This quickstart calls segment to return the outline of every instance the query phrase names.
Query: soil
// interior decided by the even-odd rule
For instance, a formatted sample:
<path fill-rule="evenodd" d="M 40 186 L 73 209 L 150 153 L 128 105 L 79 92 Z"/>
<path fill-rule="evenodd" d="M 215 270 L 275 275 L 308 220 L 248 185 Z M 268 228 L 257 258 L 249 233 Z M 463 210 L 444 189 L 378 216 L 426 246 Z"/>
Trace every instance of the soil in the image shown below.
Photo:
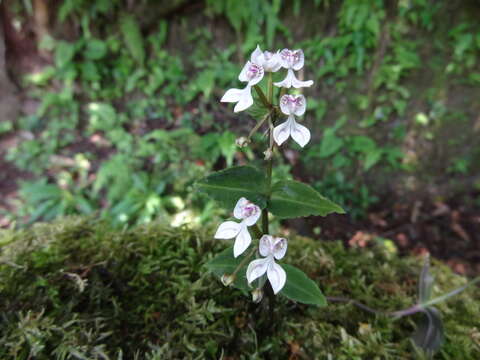
<path fill-rule="evenodd" d="M 422 202 L 396 203 L 392 206 L 380 203 L 371 210 L 365 219 L 354 221 L 347 215 L 330 215 L 324 218 L 314 217 L 307 219 L 307 228 L 312 229 L 320 226 L 321 232 L 316 237 L 327 240 L 333 240 L 342 239 L 347 247 L 369 247 L 380 241 L 393 241 L 401 255 L 429 253 L 434 257 L 445 261 L 454 271 L 463 275 L 475 275 L 480 274 L 480 211 L 474 207 L 468 207 L 453 199 L 445 202 L 435 202 L 431 199 Z M 479 194 L 470 194 L 478 198 Z"/>

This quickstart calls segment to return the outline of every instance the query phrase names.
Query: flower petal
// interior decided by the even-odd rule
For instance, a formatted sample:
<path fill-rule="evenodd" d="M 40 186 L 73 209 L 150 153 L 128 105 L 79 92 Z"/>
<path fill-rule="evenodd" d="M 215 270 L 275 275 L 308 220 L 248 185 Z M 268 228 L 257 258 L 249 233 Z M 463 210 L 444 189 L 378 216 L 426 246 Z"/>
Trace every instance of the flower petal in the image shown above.
<path fill-rule="evenodd" d="M 234 112 L 239 112 L 245 110 L 250 107 L 253 103 L 253 98 L 251 94 L 251 89 L 250 85 L 247 85 L 242 91 L 240 95 L 240 98 L 234 108 Z"/>
<path fill-rule="evenodd" d="M 287 244 L 287 239 L 283 238 L 276 237 L 273 244 L 272 249 L 273 256 L 278 260 L 282 259 L 285 255 L 287 250 L 288 242 Z"/>
<path fill-rule="evenodd" d="M 272 255 L 273 236 L 265 234 L 261 238 L 259 242 L 259 251 L 262 256 L 266 257 L 270 255 Z"/>
<path fill-rule="evenodd" d="M 252 52 L 251 57 L 251 62 L 252 62 L 258 65 L 263 65 L 264 60 L 264 56 L 258 44 L 257 45 L 256 49 Z"/>
<path fill-rule="evenodd" d="M 273 136 L 275 141 L 278 145 L 279 146 L 288 139 L 291 134 L 291 126 L 290 124 L 293 117 L 293 115 L 290 115 L 287 120 L 283 123 L 275 127 L 273 132 Z"/>
<path fill-rule="evenodd" d="M 236 237 L 234 245 L 234 257 L 237 257 L 243 253 L 249 246 L 252 240 L 251 236 L 244 222 L 243 223 L 242 221 L 240 230 L 237 236 Z"/>
<path fill-rule="evenodd" d="M 266 258 L 262 259 L 257 259 L 252 261 L 248 266 L 246 274 L 247 280 L 249 284 L 267 272 L 268 267 L 269 263 L 273 260 L 270 258 Z"/>
<path fill-rule="evenodd" d="M 248 83 L 249 86 L 253 86 L 257 84 L 263 79 L 265 71 L 263 67 L 264 66 L 254 64 L 253 66 L 256 72 L 254 76 L 253 74 Z"/>
<path fill-rule="evenodd" d="M 275 86 L 279 87 L 290 88 L 292 85 L 293 79 L 296 79 L 294 73 L 292 69 L 288 69 L 287 74 L 287 75 L 283 81 L 274 83 Z"/>
<path fill-rule="evenodd" d="M 302 147 L 304 147 L 310 140 L 311 136 L 310 131 L 306 127 L 299 124 L 293 119 L 292 118 L 290 129 L 290 133 L 294 141 L 295 141 Z"/>
<path fill-rule="evenodd" d="M 306 100 L 304 96 L 302 95 L 297 95 L 295 101 L 295 105 L 294 114 L 298 116 L 302 116 L 305 113 L 306 109 Z"/>
<path fill-rule="evenodd" d="M 292 109 L 293 101 L 295 98 L 295 96 L 293 95 L 286 94 L 281 97 L 279 102 L 280 108 L 283 114 L 287 115 L 291 115 L 292 114 L 294 109 Z"/>
<path fill-rule="evenodd" d="M 295 55 L 295 59 L 296 59 L 292 66 L 294 70 L 298 71 L 299 70 L 304 66 L 304 55 L 303 50 L 299 49 L 293 51 L 293 52 Z"/>
<path fill-rule="evenodd" d="M 268 68 L 267 72 L 268 71 L 273 72 L 277 72 L 281 67 L 282 66 L 279 53 L 277 52 L 278 53 L 273 54 L 271 59 L 270 59 L 266 65 Z"/>
<path fill-rule="evenodd" d="M 281 66 L 284 68 L 288 69 L 292 66 L 291 65 L 289 61 L 291 57 L 291 52 L 290 50 L 285 48 L 285 49 L 280 50 L 278 51 L 280 58 Z"/>
<path fill-rule="evenodd" d="M 314 82 L 312 81 L 314 80 L 302 81 L 301 81 L 295 78 L 292 82 L 292 86 L 295 88 L 299 88 L 308 87 L 312 86 Z"/>
<path fill-rule="evenodd" d="M 251 204 L 251 206 L 253 206 L 255 210 L 253 211 L 252 215 L 248 216 L 244 221 L 247 226 L 251 226 L 255 224 L 258 220 L 261 215 L 261 210 L 258 206 Z"/>
<path fill-rule="evenodd" d="M 273 53 L 266 51 L 263 54 L 263 67 L 265 71 L 270 72 L 277 72 L 282 66 L 282 65 L 279 53 Z"/>
<path fill-rule="evenodd" d="M 283 268 L 272 260 L 269 264 L 268 267 L 267 272 L 267 276 L 270 283 L 275 294 L 277 294 L 284 286 L 286 282 L 286 273 Z"/>
<path fill-rule="evenodd" d="M 221 99 L 220 101 L 222 102 L 226 102 L 230 103 L 233 102 L 237 102 L 240 100 L 242 93 L 244 89 L 240 89 L 232 88 L 227 91 Z"/>
<path fill-rule="evenodd" d="M 214 238 L 219 239 L 231 239 L 236 237 L 239 233 L 241 229 L 241 224 L 233 221 L 226 221 L 222 223 L 221 223 L 216 232 L 214 236 Z"/>
<path fill-rule="evenodd" d="M 248 61 L 247 62 L 242 69 L 239 75 L 238 79 L 243 82 L 248 82 L 249 80 L 247 76 L 248 70 L 251 65 L 251 63 L 252 62 Z"/>
<path fill-rule="evenodd" d="M 237 202 L 234 209 L 233 213 L 235 218 L 239 219 L 239 220 L 243 219 L 242 213 L 243 207 L 249 203 L 249 202 L 245 197 L 241 197 Z"/>

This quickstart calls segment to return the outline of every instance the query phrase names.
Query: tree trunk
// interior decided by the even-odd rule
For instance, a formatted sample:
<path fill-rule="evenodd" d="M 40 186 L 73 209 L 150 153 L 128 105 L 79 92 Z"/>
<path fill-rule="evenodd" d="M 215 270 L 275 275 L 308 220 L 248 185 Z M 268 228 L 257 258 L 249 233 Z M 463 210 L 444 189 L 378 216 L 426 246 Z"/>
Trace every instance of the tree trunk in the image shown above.
<path fill-rule="evenodd" d="M 15 86 L 10 80 L 8 74 L 6 66 L 6 48 L 4 26 L 5 17 L 3 15 L 3 9 L 0 5 L 0 121 L 15 121 L 18 115 L 20 104 Z"/>

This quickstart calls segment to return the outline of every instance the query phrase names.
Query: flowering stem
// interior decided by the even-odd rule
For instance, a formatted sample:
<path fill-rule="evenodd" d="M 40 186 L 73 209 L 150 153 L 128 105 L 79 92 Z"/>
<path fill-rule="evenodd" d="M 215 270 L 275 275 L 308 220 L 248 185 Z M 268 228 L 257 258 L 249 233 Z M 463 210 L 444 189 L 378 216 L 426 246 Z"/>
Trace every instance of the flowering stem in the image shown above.
<path fill-rule="evenodd" d="M 258 225 L 255 224 L 255 225 L 251 227 L 254 233 L 255 237 L 255 238 L 260 239 L 262 237 L 263 233 L 261 229 L 260 229 Z"/>
<path fill-rule="evenodd" d="M 268 84 L 267 82 L 268 90 L 268 94 L 267 92 L 268 98 L 268 100 L 272 106 L 273 104 L 273 81 L 272 72 L 269 72 L 268 75 Z"/>
<path fill-rule="evenodd" d="M 268 139 L 268 148 L 269 156 L 266 157 L 266 179 L 267 201 L 269 201 L 271 191 L 273 160 L 273 125 L 276 115 L 273 104 L 273 87 L 272 74 L 269 72 L 268 81 L 268 98 L 269 108 L 273 110 L 272 112 L 271 110 L 268 118 L 269 122 Z M 275 296 L 272 286 L 267 286 L 266 291 L 269 301 L 269 314 L 271 327 L 270 328 L 271 332 L 274 328 L 274 323 L 275 325 L 274 316 Z M 269 234 L 269 227 L 268 210 L 264 209 L 262 212 L 262 229 L 264 234 Z"/>
<path fill-rule="evenodd" d="M 236 276 L 236 275 L 241 268 L 247 263 L 256 251 L 257 251 L 258 247 L 252 247 L 251 251 L 250 251 L 240 263 L 237 267 L 232 274 L 232 276 Z"/>
<path fill-rule="evenodd" d="M 272 112 L 269 112 L 260 120 L 250 132 L 247 138 L 250 142 L 251 137 L 255 134 L 265 121 L 270 117 L 271 113 Z"/>
<path fill-rule="evenodd" d="M 270 197 L 271 187 L 272 170 L 273 164 L 273 158 L 272 154 L 273 148 L 272 144 L 273 138 L 273 131 L 271 125 L 275 116 L 275 111 L 270 111 L 268 115 L 269 121 L 268 141 L 268 145 L 270 152 L 270 156 L 266 160 L 266 178 L 267 182 L 266 186 L 267 194 L 268 199 Z M 273 74 L 269 73 L 268 80 L 268 107 L 272 109 L 273 103 L 273 88 L 272 75 Z M 264 209 L 262 212 L 262 230 L 264 234 L 269 234 L 269 229 L 268 210 Z"/>
<path fill-rule="evenodd" d="M 262 90 L 258 85 L 254 85 L 254 88 L 264 106 L 269 109 L 272 107 L 272 103 L 270 102 L 269 101 Z"/>
<path fill-rule="evenodd" d="M 270 197 L 272 172 L 273 160 L 271 156 L 270 158 L 266 160 L 266 174 L 267 196 Z M 262 213 L 262 230 L 264 234 L 268 234 L 269 233 L 269 229 L 268 210 L 263 208 Z M 268 141 L 270 142 L 270 140 L 272 136 L 272 133 L 269 129 L 269 137 Z"/>

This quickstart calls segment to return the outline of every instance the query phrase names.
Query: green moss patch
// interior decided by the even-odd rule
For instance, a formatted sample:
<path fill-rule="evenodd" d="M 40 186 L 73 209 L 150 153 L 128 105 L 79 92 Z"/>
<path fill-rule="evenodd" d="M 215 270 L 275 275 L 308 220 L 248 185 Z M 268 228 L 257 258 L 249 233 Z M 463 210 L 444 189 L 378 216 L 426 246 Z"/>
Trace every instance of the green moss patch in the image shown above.
<path fill-rule="evenodd" d="M 260 359 L 406 359 L 415 357 L 415 350 L 409 338 L 414 329 L 415 317 L 396 320 L 370 314 L 348 304 L 330 304 L 323 308 L 296 304 L 278 297 L 274 314 L 270 316 L 266 299 L 259 305 L 253 303 L 238 290 L 223 287 L 219 281 L 203 269 L 203 265 L 230 243 L 212 239 L 212 228 L 200 231 L 151 225 L 127 231 L 111 230 L 102 223 L 75 218 L 49 224 L 38 224 L 26 231 L 1 233 L 0 243 L 10 243 L 1 247 L 0 262 L 0 359 L 201 359 L 205 358 Z M 292 238 L 284 261 L 300 267 L 317 282 L 326 295 L 351 297 L 376 309 L 390 311 L 403 309 L 415 302 L 417 282 L 421 261 L 416 258 L 398 258 L 381 245 L 372 249 L 348 250 L 339 242 L 319 242 L 304 238 Z M 439 306 L 445 322 L 446 342 L 436 359 L 480 359 L 479 288 L 472 288 Z M 435 263 L 432 270 L 437 279 L 434 295 L 465 284 L 466 280 L 454 274 L 445 266 Z"/>

